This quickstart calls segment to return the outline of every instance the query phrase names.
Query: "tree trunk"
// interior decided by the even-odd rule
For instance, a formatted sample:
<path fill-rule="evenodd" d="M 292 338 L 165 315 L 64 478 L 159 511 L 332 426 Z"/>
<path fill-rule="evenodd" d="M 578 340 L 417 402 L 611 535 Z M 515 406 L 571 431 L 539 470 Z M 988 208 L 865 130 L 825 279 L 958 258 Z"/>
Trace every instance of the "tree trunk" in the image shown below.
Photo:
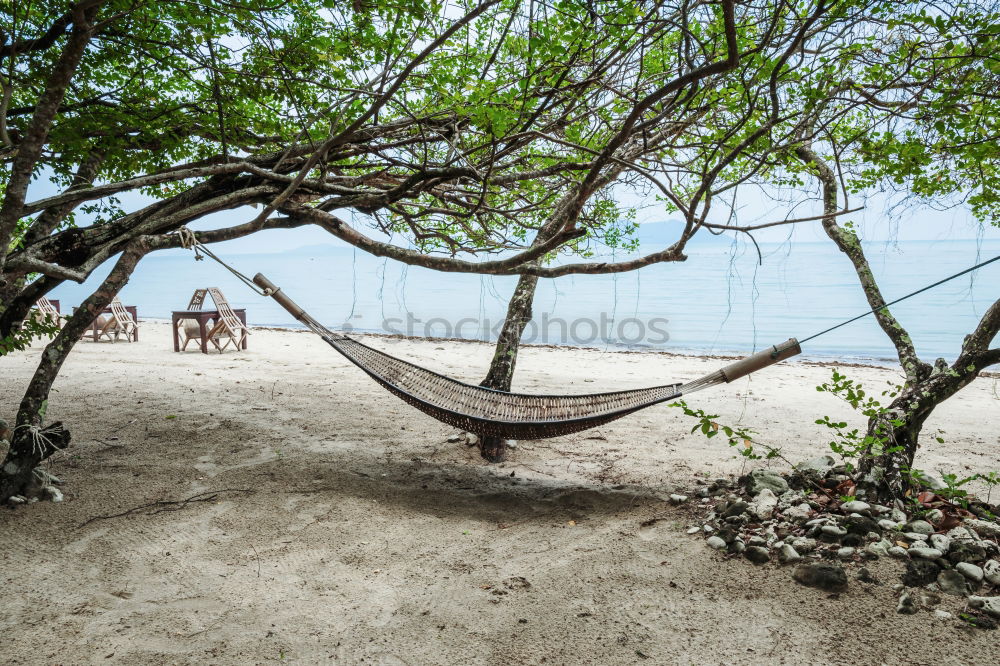
<path fill-rule="evenodd" d="M 479 386 L 501 391 L 510 391 L 522 334 L 532 317 L 532 308 L 534 295 L 538 280 L 537 276 L 525 274 L 520 277 L 507 309 L 504 325 L 496 343 L 495 352 L 487 375 Z"/>
<path fill-rule="evenodd" d="M 1000 300 L 996 301 L 986 312 L 974 331 L 965 340 L 958 358 L 950 367 L 944 359 L 938 359 L 933 366 L 921 360 L 908 332 L 891 313 L 876 281 L 858 235 L 849 227 L 843 227 L 837 223 L 838 180 L 834 171 L 809 145 L 800 145 L 795 150 L 796 157 L 810 166 L 821 185 L 824 206 L 823 230 L 851 262 L 867 300 L 879 325 L 895 347 L 905 378 L 903 387 L 886 411 L 870 418 L 866 434 L 870 443 L 860 458 L 857 479 L 869 495 L 887 503 L 904 499 L 908 491 L 914 490 L 913 466 L 923 425 L 936 407 L 976 378 L 985 367 L 1000 362 L 1000 349 L 990 349 L 989 345 L 1000 331 Z"/>
<path fill-rule="evenodd" d="M 522 334 L 532 316 L 533 299 L 538 280 L 538 276 L 523 274 L 519 279 L 509 303 L 503 327 L 497 341 L 494 355 L 488 373 L 480 385 L 484 387 L 500 391 L 510 391 Z M 496 463 L 506 460 L 508 444 L 507 440 L 489 436 L 479 436 L 479 447 L 481 456 L 488 461 Z"/>
<path fill-rule="evenodd" d="M 0 295 L 0 339 L 5 338 L 16 332 L 37 300 L 49 292 L 63 280 L 47 276 L 43 276 L 28 284 L 23 286 L 20 280 L 8 282 L 11 289 Z"/>
<path fill-rule="evenodd" d="M 70 433 L 57 423 L 42 429 L 50 390 L 65 359 L 93 320 L 108 306 L 113 298 L 127 282 L 137 263 L 148 250 L 147 244 L 140 239 L 127 246 L 106 280 L 82 304 L 52 341 L 45 348 L 35 372 L 25 392 L 17 414 L 16 424 L 11 433 L 9 450 L 0 468 L 0 504 L 12 496 L 21 494 L 30 483 L 35 469 L 41 461 L 67 446 L 70 441 Z"/>

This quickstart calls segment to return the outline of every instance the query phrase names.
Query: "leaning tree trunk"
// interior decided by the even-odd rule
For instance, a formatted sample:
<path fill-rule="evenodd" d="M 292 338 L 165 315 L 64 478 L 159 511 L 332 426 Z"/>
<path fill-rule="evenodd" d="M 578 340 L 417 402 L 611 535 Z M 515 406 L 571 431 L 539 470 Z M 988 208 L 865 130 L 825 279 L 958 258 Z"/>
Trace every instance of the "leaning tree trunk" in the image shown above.
<path fill-rule="evenodd" d="M 43 276 L 28 284 L 24 284 L 20 281 L 12 281 L 8 282 L 9 293 L 0 293 L 0 340 L 16 333 L 27 316 L 32 306 L 41 298 L 63 281 L 59 279 L 47 276 Z"/>
<path fill-rule="evenodd" d="M 510 391 L 522 334 L 532 316 L 533 299 L 538 280 L 538 276 L 523 274 L 519 279 L 509 303 L 504 324 L 496 344 L 495 351 L 487 376 L 479 385 L 501 391 Z M 501 438 L 489 436 L 481 436 L 479 442 L 480 452 L 483 458 L 491 462 L 502 462 L 506 457 L 508 442 Z"/>
<path fill-rule="evenodd" d="M 49 392 L 65 359 L 91 323 L 110 303 L 114 297 L 127 282 L 137 263 L 148 250 L 146 243 L 139 238 L 126 248 L 109 275 L 93 294 L 87 298 L 43 351 L 39 363 L 20 404 L 14 428 L 9 432 L 10 444 L 5 458 L 0 466 L 0 502 L 4 502 L 11 497 L 23 493 L 31 481 L 38 464 L 69 444 L 71 435 L 59 422 L 43 428 Z"/>
<path fill-rule="evenodd" d="M 911 473 L 919 445 L 919 437 L 924 424 L 935 408 L 975 379 L 984 368 L 1000 362 L 1000 349 L 990 349 L 990 344 L 1000 331 L 1000 299 L 986 311 L 975 330 L 964 340 L 958 359 L 951 365 L 939 358 L 933 366 L 921 360 L 907 331 L 888 309 L 857 235 L 852 229 L 840 226 L 837 221 L 837 204 L 838 181 L 834 170 L 806 144 L 795 149 L 796 156 L 813 170 L 822 187 L 825 216 L 822 223 L 825 232 L 852 263 L 863 291 L 879 325 L 893 344 L 905 375 L 905 381 L 899 393 L 885 411 L 870 417 L 866 434 L 868 443 L 858 467 L 858 480 L 867 493 L 883 502 L 902 501 L 917 481 Z"/>

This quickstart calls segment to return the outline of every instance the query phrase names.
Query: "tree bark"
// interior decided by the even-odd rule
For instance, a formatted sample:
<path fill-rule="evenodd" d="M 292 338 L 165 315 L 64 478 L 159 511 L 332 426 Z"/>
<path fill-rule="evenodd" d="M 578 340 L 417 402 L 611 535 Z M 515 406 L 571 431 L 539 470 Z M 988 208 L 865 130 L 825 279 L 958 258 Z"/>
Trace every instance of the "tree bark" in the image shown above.
<path fill-rule="evenodd" d="M 519 279 L 509 303 L 503 327 L 497 341 L 493 358 L 488 373 L 480 385 L 484 387 L 500 391 L 510 391 L 522 334 L 532 315 L 533 299 L 538 280 L 538 276 L 523 274 Z M 497 437 L 481 436 L 479 442 L 481 456 L 491 462 L 503 462 L 506 458 L 508 444 L 506 440 Z"/>
<path fill-rule="evenodd" d="M 94 293 L 85 300 L 43 352 L 38 366 L 26 390 L 19 408 L 8 451 L 0 470 L 0 502 L 22 493 L 31 481 L 35 469 L 40 462 L 69 444 L 71 434 L 56 423 L 42 430 L 50 390 L 65 359 L 93 320 L 98 316 L 127 282 L 139 260 L 150 250 L 144 239 L 138 239 L 127 246 L 111 272 Z M 46 437 L 38 438 L 39 432 Z"/>
<path fill-rule="evenodd" d="M 0 289 L 0 338 L 4 338 L 16 332 L 32 307 L 38 300 L 60 284 L 62 280 L 46 276 L 42 276 L 29 284 L 23 286 L 20 280 L 7 283 L 12 287 L 23 287 L 18 291 L 11 289 L 12 295 L 8 296 Z"/>

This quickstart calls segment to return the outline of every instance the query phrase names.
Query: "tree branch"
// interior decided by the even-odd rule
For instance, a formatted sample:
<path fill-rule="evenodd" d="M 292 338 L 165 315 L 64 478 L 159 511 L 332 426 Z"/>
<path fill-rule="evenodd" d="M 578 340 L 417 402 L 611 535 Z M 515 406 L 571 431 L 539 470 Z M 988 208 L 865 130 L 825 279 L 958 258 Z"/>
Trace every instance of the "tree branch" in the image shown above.
<path fill-rule="evenodd" d="M 76 71 L 92 34 L 90 22 L 96 12 L 97 1 L 89 0 L 74 7 L 71 11 L 73 19 L 73 29 L 61 54 L 53 69 L 15 156 L 0 212 L 0 248 L 8 248 L 18 223 L 25 197 L 34 169 L 46 143 L 49 130 L 56 116 L 66 90 Z M 0 254 L 0 285 L 5 281 L 2 274 L 6 259 L 6 251 Z"/>
<path fill-rule="evenodd" d="M 840 227 L 835 218 L 838 207 L 837 198 L 838 186 L 835 174 L 828 164 L 807 144 L 801 144 L 792 151 L 803 163 L 812 168 L 822 187 L 825 216 L 822 223 L 825 231 L 838 247 L 851 260 L 869 305 L 875 312 L 876 320 L 894 345 L 908 382 L 915 383 L 931 371 L 931 366 L 920 360 L 908 333 L 885 306 L 886 302 L 875 279 L 858 237 L 853 231 Z"/>

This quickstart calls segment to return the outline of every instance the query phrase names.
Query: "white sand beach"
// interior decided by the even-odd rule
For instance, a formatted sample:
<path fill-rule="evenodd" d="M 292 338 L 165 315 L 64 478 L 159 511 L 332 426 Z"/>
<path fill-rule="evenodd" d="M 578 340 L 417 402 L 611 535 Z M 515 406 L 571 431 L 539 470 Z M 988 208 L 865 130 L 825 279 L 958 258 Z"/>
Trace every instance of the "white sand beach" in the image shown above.
<path fill-rule="evenodd" d="M 74 443 L 47 466 L 64 484 L 65 501 L 0 510 L 0 566 L 5 587 L 0 614 L 4 663 L 240 664 L 289 663 L 443 664 L 996 663 L 996 632 L 963 630 L 928 613 L 897 615 L 892 587 L 900 565 L 881 560 L 870 567 L 883 584 L 866 586 L 852 579 L 848 593 L 832 596 L 795 584 L 787 569 L 723 557 L 686 533 L 695 507 L 665 503 L 666 493 L 693 488 L 696 480 L 741 473 L 749 465 L 724 444 L 689 433 L 694 423 L 677 409 L 657 406 L 591 431 L 552 440 L 518 443 L 505 464 L 490 465 L 462 443 L 446 442 L 452 431 L 389 394 L 315 336 L 305 332 L 253 329 L 247 351 L 173 353 L 167 324 L 144 322 L 138 344 L 79 342 L 52 391 L 47 418 L 66 422 Z M 829 366 L 790 361 L 735 383 L 690 396 L 689 404 L 751 428 L 795 462 L 825 453 L 830 432 L 813 422 L 823 415 L 863 424 L 848 406 L 814 388 L 831 376 Z M 720 359 L 568 348 L 526 347 L 519 360 L 515 389 L 531 392 L 594 392 L 690 380 L 725 363 Z M 995 375 L 979 380 L 939 408 L 928 424 L 917 466 L 933 473 L 1000 470 L 1000 382 Z M 478 343 L 370 338 L 372 346 L 472 383 L 483 377 L 492 347 Z M 0 413 L 11 418 L 43 346 L 0 359 Z M 881 367 L 850 367 L 846 373 L 877 393 L 899 374 Z M 209 501 L 157 505 L 126 515 L 92 520 L 156 502 L 185 500 L 203 492 Z M 950 596 L 939 607 L 958 612 L 960 600 Z"/>

